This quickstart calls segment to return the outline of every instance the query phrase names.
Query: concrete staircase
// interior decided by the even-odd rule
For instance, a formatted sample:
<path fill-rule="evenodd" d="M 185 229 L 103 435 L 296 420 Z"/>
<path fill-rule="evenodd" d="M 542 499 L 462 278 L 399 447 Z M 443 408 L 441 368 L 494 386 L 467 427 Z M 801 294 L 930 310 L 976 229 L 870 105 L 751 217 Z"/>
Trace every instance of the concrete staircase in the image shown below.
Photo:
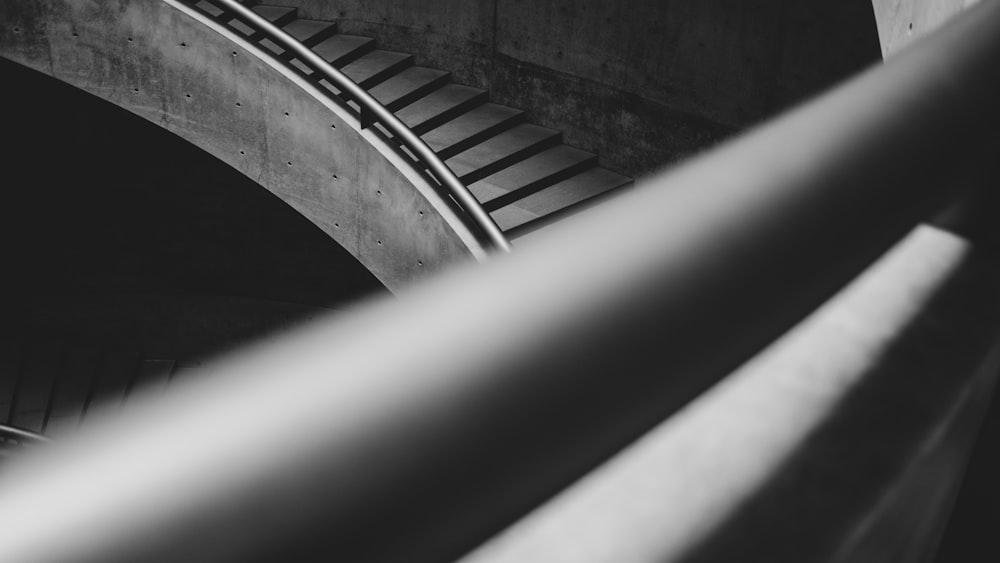
<path fill-rule="evenodd" d="M 561 132 L 525 122 L 525 111 L 489 102 L 488 91 L 451 83 L 450 72 L 416 65 L 414 55 L 378 49 L 374 38 L 337 33 L 336 23 L 298 18 L 297 9 L 268 5 L 257 5 L 253 9 L 260 15 L 283 29 L 368 91 L 424 140 L 468 187 L 509 238 L 514 241 L 552 222 L 567 213 L 593 203 L 615 190 L 632 184 L 632 179 L 598 166 L 598 155 L 563 144 Z M 194 6 L 287 61 L 302 74 L 313 79 L 310 69 L 239 21 L 228 19 L 223 11 L 209 2 L 199 1 Z M 319 83 L 336 96 L 338 91 L 321 79 Z"/>
<path fill-rule="evenodd" d="M 161 391 L 168 385 L 178 368 L 175 360 L 143 358 L 137 351 L 123 351 L 112 345 L 108 347 L 29 337 L 6 339 L 0 346 L 0 423 L 39 434 L 56 437 L 72 431 L 82 422 L 92 407 L 113 404 L 124 404 L 130 395 L 139 390 L 152 392 Z M 9 451 L 20 444 L 0 444 L 0 450 Z"/>

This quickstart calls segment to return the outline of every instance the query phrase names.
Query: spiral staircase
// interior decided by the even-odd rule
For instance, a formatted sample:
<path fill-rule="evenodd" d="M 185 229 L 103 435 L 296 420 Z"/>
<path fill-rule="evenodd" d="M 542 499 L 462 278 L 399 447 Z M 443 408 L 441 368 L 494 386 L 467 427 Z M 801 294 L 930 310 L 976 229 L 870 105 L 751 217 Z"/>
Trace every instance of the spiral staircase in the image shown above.
<path fill-rule="evenodd" d="M 296 8 L 246 2 L 256 14 L 277 27 L 359 85 L 425 142 L 472 194 L 507 238 L 515 242 L 573 213 L 597 203 L 632 184 L 632 179 L 598 165 L 598 155 L 561 143 L 561 132 L 526 122 L 524 110 L 490 102 L 488 91 L 452 83 L 447 71 L 415 65 L 416 55 L 379 49 L 375 38 L 338 33 L 336 23 L 299 18 Z M 114 350 L 75 355 L 64 350 L 67 346 L 49 343 L 44 353 L 34 349 L 38 342 L 8 342 L 8 358 L 16 358 L 4 370 L 0 400 L 0 429 L 9 448 L 44 441 L 53 420 L 63 431 L 84 420 L 91 403 L 124 402 L 133 388 L 153 376 L 168 382 L 175 370 L 174 359 L 116 358 Z M 361 118 L 363 112 L 357 103 L 290 52 L 272 41 L 264 31 L 250 26 L 217 2 L 202 0 L 189 3 L 198 11 L 254 45 L 260 52 L 322 88 L 331 98 L 351 108 Z M 378 131 L 391 139 L 392 133 L 376 122 Z M 35 356 L 47 358 L 45 363 L 30 361 Z"/>
<path fill-rule="evenodd" d="M 261 4 L 253 6 L 253 11 L 278 26 L 366 90 L 424 140 L 469 189 L 508 237 L 514 240 L 548 224 L 582 206 L 592 204 L 613 191 L 631 185 L 633 180 L 598 165 L 598 155 L 563 144 L 558 131 L 525 122 L 523 110 L 489 102 L 488 91 L 452 83 L 448 71 L 414 65 L 415 55 L 378 49 L 376 38 L 337 33 L 336 23 L 297 18 L 297 9 Z M 316 80 L 335 97 L 341 93 L 306 65 L 219 6 L 207 0 L 195 3 L 197 8 L 246 37 L 258 40 L 262 49 L 283 58 L 308 79 Z"/>
<path fill-rule="evenodd" d="M 313 139 L 312 124 L 363 140 L 423 197 L 375 204 L 398 196 L 389 179 L 357 205 L 379 229 L 397 215 L 415 222 L 431 214 L 473 255 L 482 257 L 513 239 L 515 253 L 423 285 L 398 301 L 378 302 L 217 366 L 214 373 L 123 417 L 126 428 L 98 428 L 12 466 L 11 478 L 0 481 L 0 526 L 19 529 L 0 540 L 0 553 L 19 561 L 185 560 L 200 556 L 232 561 L 322 556 L 377 561 L 730 561 L 922 561 L 932 557 L 1000 367 L 1000 305 L 995 257 L 941 227 L 917 226 L 975 187 L 995 179 L 992 133 L 997 122 L 1000 4 L 987 3 L 897 61 L 869 72 L 743 138 L 588 213 L 574 213 L 623 190 L 632 180 L 599 166 L 597 156 L 561 143 L 559 132 L 524 122 L 521 111 L 488 102 L 486 91 L 449 83 L 448 72 L 416 65 L 410 54 L 377 49 L 373 38 L 338 34 L 333 23 L 298 18 L 294 9 L 258 4 L 250 10 L 225 0 L 176 3 L 189 11 L 180 15 L 151 2 L 130 8 L 174 23 L 198 17 L 214 31 L 206 53 L 189 51 L 188 26 L 156 48 L 220 73 L 247 63 L 254 72 L 284 76 L 331 113 L 311 114 L 286 96 L 260 104 L 276 121 L 314 114 L 281 132 Z M 86 412 L 95 384 L 72 390 L 29 369 L 10 379 L 5 440 L 27 447 L 56 419 Z M 299 174 L 296 156 L 267 154 L 262 167 L 243 163 L 245 138 L 224 142 L 178 109 L 201 94 L 184 83 L 164 121 L 281 191 L 276 169 Z M 353 250 L 397 281 L 425 264 L 375 254 L 396 241 L 377 233 Z M 111 395 L 124 398 L 139 380 L 168 381 L 174 365 L 160 360 L 133 364 Z M 88 75 L 85 86 L 125 104 L 152 79 L 139 75 L 131 93 Z M 26 34 L 60 34 L 63 46 L 81 35 L 54 24 Z M 115 476 L 115 487 L 95 492 L 92 475 Z M 977 212 L 974 198 L 959 212 L 958 229 Z M 13 56 L 38 54 L 29 37 Z M 302 214 L 325 226 L 315 208 L 302 204 Z"/>

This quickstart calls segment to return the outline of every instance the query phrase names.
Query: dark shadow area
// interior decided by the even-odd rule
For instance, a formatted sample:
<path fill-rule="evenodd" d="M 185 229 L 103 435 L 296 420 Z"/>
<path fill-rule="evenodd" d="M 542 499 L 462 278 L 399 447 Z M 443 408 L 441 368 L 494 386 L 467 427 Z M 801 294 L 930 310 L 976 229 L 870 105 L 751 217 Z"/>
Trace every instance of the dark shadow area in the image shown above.
<path fill-rule="evenodd" d="M 995 483 L 1000 472 L 1000 406 L 995 389 L 990 405 L 971 456 L 966 472 L 935 560 L 938 563 L 967 562 L 990 562 L 1000 560 L 1000 547 L 996 542 L 997 524 L 1000 520 L 1000 487 Z"/>
<path fill-rule="evenodd" d="M 56 80 L 6 61 L 0 61 L 0 71 L 5 87 L 0 95 L 5 110 L 6 164 L 3 176 L 2 234 L 5 280 L 13 293 L 109 294 L 113 293 L 217 294 L 334 307 L 382 290 L 381 285 L 355 259 L 302 216 L 248 178 L 171 133 L 128 112 Z"/>
<path fill-rule="evenodd" d="M 940 563 L 992 562 L 1000 560 L 1000 547 L 995 538 L 997 523 L 1000 519 L 1000 489 L 997 485 L 997 477 L 1000 473 L 1000 387 L 995 387 L 977 439 L 970 455 L 965 473 L 934 561 Z M 983 186 L 939 216 L 934 223 L 972 241 L 980 248 L 995 255 L 1000 249 L 1000 233 L 995 218 L 1000 207 L 1000 195 L 990 174 L 972 179 L 969 184 Z"/>
<path fill-rule="evenodd" d="M 90 406 L 124 401 L 134 388 L 163 386 L 177 374 L 196 374 L 207 359 L 275 334 L 311 318 L 338 309 L 367 296 L 386 293 L 384 288 L 356 259 L 296 211 L 239 172 L 169 132 L 125 110 L 33 70 L 0 59 L 5 144 L 0 213 L 0 255 L 3 261 L 0 331 L 0 422 L 55 435 L 72 430 Z"/>

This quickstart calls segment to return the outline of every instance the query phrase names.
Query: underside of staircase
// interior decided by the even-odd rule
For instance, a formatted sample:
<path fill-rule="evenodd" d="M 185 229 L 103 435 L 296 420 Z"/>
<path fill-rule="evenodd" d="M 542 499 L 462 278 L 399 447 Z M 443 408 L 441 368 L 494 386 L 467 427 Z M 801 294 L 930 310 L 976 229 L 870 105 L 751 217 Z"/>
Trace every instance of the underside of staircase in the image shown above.
<path fill-rule="evenodd" d="M 561 132 L 527 122 L 523 110 L 489 102 L 488 91 L 452 83 L 450 72 L 416 65 L 414 54 L 378 49 L 374 38 L 338 33 L 336 23 L 298 18 L 297 9 L 270 5 L 255 5 L 252 10 L 290 34 L 366 90 L 424 140 L 470 190 L 512 242 L 551 223 L 566 214 L 596 202 L 620 188 L 632 185 L 632 179 L 598 165 L 598 155 L 563 144 Z M 335 97 L 340 94 L 334 87 L 314 76 L 312 70 L 279 47 L 208 1 L 194 2 L 194 6 L 288 63 L 296 71 L 326 88 Z"/>

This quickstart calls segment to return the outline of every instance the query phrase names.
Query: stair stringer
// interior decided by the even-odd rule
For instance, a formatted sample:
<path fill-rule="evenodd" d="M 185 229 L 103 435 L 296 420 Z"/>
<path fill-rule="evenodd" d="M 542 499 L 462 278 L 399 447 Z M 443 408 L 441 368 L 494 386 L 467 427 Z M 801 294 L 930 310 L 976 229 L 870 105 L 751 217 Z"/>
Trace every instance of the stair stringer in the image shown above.
<path fill-rule="evenodd" d="M 6 0 L 0 4 L 0 56 L 52 76 L 132 112 L 176 134 L 248 176 L 287 203 L 350 252 L 391 291 L 453 263 L 483 258 L 487 253 L 453 203 L 390 142 L 374 129 L 362 129 L 350 109 L 328 97 L 319 85 L 305 79 L 240 36 L 192 8 L 174 0 Z"/>

